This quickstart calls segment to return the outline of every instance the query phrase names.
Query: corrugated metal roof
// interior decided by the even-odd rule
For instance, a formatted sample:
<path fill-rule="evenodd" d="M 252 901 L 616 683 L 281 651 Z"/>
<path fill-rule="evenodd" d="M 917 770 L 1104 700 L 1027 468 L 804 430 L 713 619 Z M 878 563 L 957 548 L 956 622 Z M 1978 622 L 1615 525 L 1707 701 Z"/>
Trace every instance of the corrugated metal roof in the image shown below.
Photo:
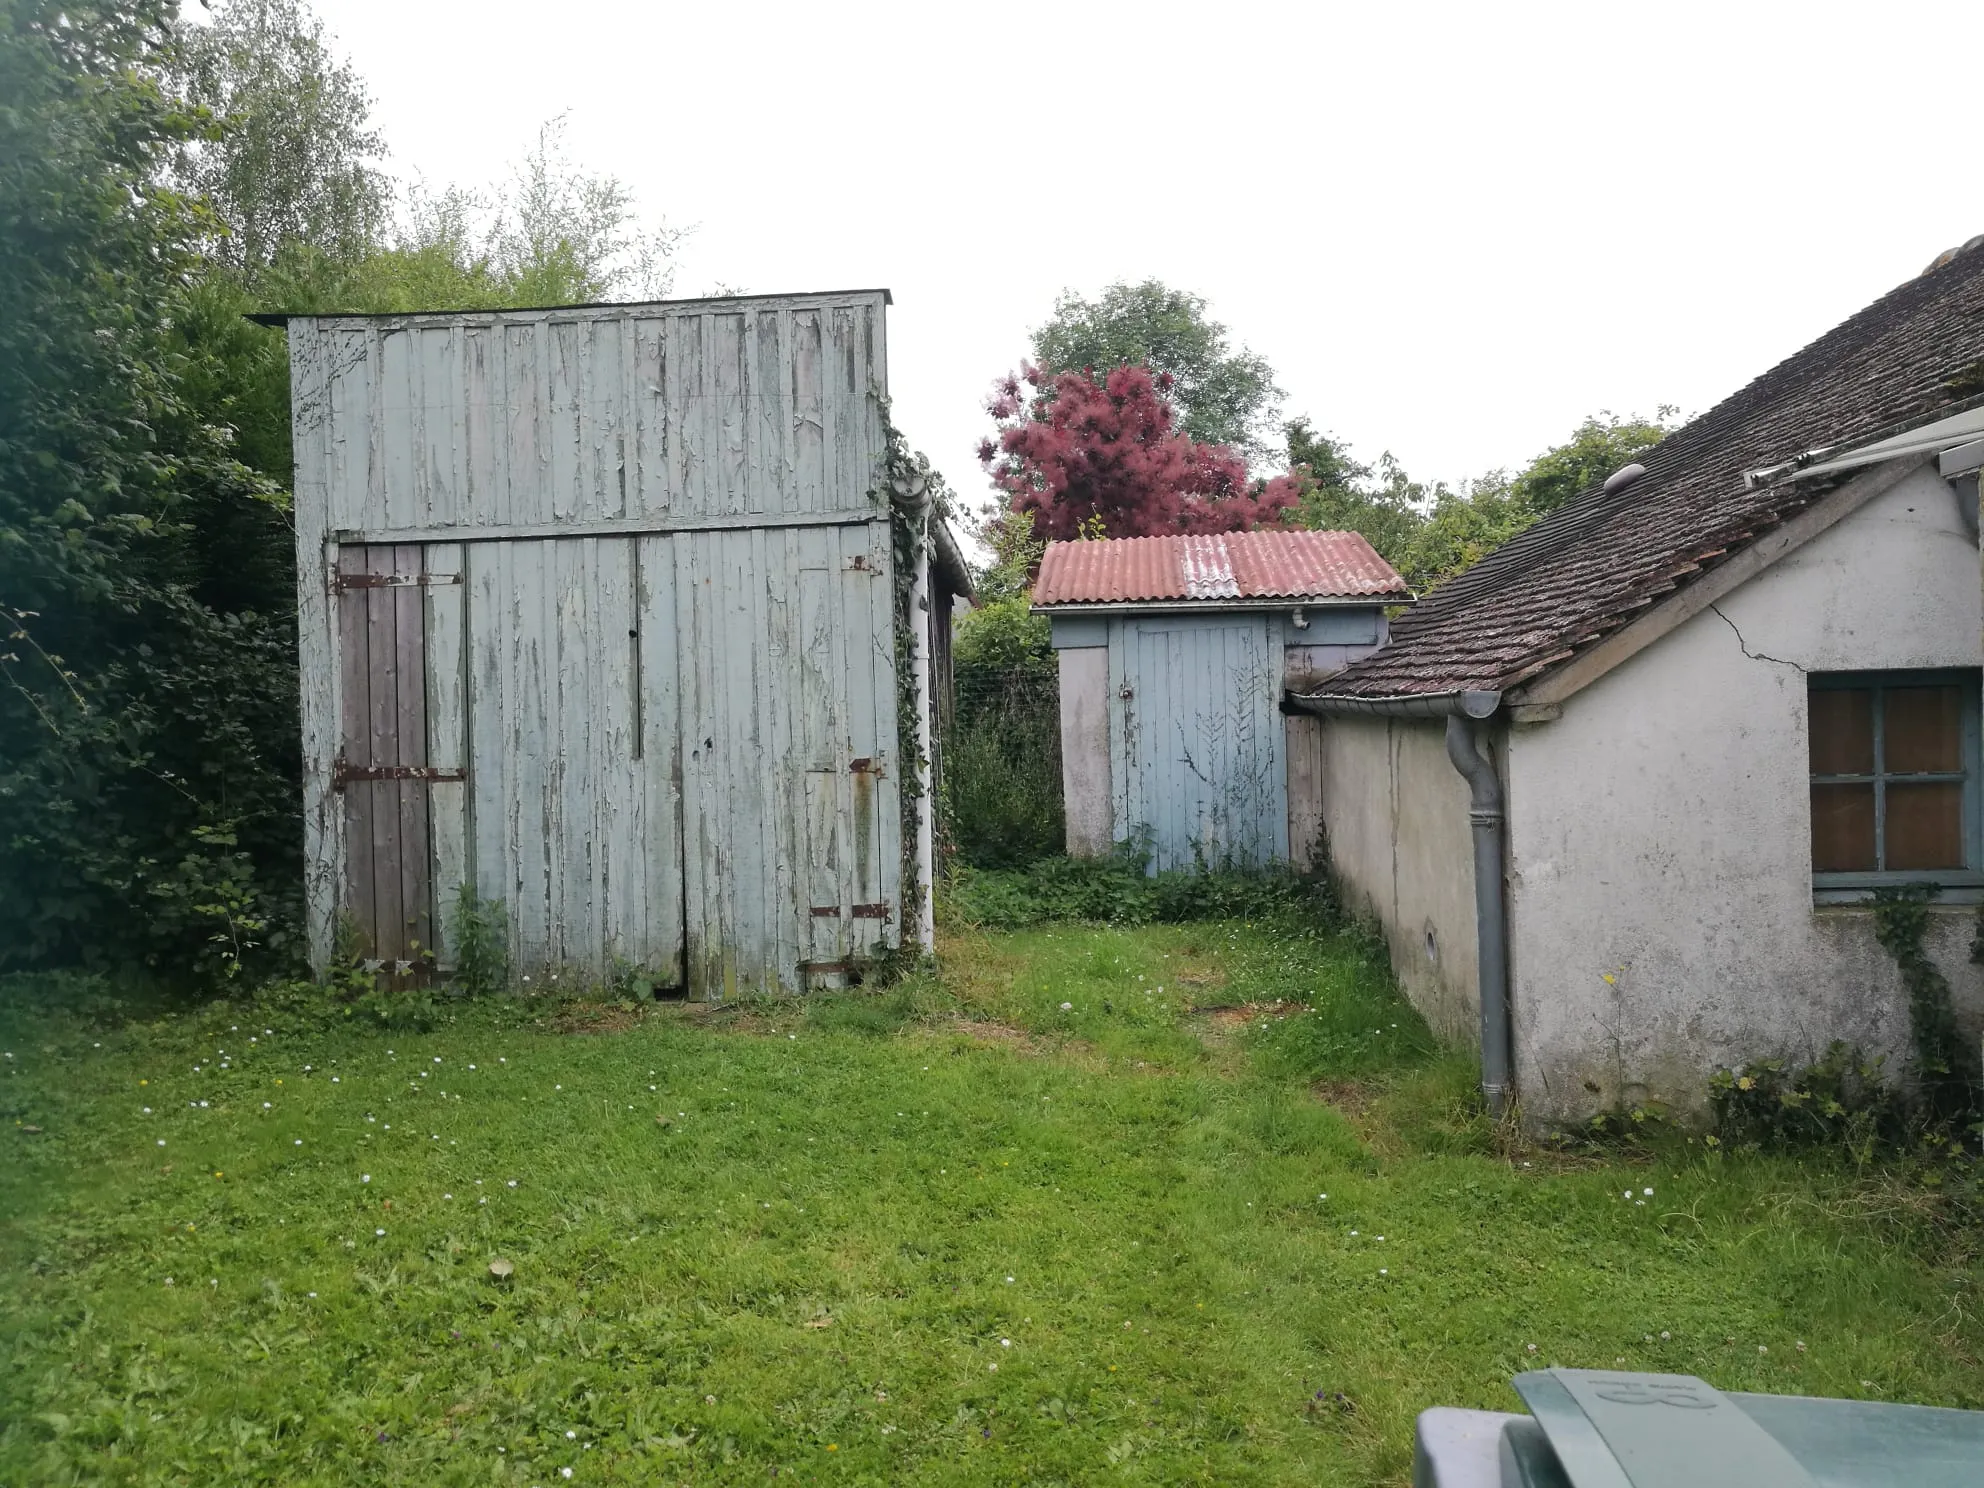
<path fill-rule="evenodd" d="M 1049 543 L 1042 561 L 1033 596 L 1035 605 L 1116 604 L 1155 601 L 1217 602 L 1221 600 L 1370 598 L 1396 601 L 1410 596 L 1404 580 L 1358 532 L 1274 531 L 1165 536 Z"/>

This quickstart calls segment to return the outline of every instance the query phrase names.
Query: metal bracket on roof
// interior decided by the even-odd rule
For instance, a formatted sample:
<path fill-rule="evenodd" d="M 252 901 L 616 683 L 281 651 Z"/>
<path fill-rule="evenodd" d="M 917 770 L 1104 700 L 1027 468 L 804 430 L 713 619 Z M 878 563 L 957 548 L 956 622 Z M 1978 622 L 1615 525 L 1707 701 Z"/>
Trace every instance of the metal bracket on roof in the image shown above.
<path fill-rule="evenodd" d="M 1744 489 L 1751 490 L 1776 482 L 1830 456 L 1838 446 L 1823 446 L 1802 453 L 1787 461 L 1775 465 L 1743 472 Z"/>

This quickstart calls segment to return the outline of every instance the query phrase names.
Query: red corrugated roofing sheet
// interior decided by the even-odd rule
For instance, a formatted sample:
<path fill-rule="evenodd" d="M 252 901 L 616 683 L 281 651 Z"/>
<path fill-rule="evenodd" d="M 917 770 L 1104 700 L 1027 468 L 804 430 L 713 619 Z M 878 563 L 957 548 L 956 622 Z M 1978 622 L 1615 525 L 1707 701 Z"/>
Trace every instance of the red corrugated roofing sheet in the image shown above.
<path fill-rule="evenodd" d="M 1341 599 L 1366 597 L 1387 601 L 1408 598 L 1407 585 L 1358 532 L 1276 531 L 1168 536 L 1049 543 L 1044 555 L 1032 598 L 1037 606 L 1168 601 L 1216 602 L 1223 599 Z"/>

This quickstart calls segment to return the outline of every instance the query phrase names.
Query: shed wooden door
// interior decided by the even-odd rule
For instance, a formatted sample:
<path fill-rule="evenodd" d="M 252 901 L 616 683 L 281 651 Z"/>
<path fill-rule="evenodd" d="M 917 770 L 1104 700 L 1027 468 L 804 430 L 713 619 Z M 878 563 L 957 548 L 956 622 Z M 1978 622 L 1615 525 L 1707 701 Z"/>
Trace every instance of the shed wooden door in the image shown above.
<path fill-rule="evenodd" d="M 890 539 L 886 522 L 685 534 L 674 537 L 680 667 L 688 960 L 691 995 L 710 998 L 839 982 L 878 950 L 897 944 L 902 855 Z"/>
<path fill-rule="evenodd" d="M 342 739 L 333 782 L 342 793 L 345 841 L 344 910 L 357 941 L 354 952 L 406 971 L 436 952 L 430 790 L 435 772 L 429 750 L 426 590 L 429 582 L 420 545 L 341 547 L 334 579 L 342 696 Z"/>
<path fill-rule="evenodd" d="M 1146 835 L 1156 870 L 1271 862 L 1287 858 L 1286 764 L 1278 709 L 1282 661 L 1278 616 L 1226 616 L 1215 619 L 1140 620 L 1113 627 L 1110 647 L 1112 803 L 1119 836 Z"/>
<path fill-rule="evenodd" d="M 543 975 L 557 969 L 603 977 L 631 970 L 652 984 L 679 986 L 684 975 L 682 773 L 674 536 L 655 534 L 464 543 L 467 604 L 466 710 L 470 768 L 468 869 L 479 894 L 505 905 L 517 972 Z"/>

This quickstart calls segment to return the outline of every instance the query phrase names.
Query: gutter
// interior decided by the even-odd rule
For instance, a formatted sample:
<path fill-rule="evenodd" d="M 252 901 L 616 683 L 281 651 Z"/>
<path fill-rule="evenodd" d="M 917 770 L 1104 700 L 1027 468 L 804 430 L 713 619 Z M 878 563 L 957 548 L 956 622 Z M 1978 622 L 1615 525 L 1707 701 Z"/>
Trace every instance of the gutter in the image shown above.
<path fill-rule="evenodd" d="M 1205 599 L 1169 598 L 1096 602 L 1031 603 L 1030 613 L 1052 616 L 1109 616 L 1181 613 L 1387 607 L 1413 603 L 1413 595 L 1391 593 L 1360 596 L 1261 596 Z"/>
<path fill-rule="evenodd" d="M 1382 697 L 1368 697 L 1349 695 L 1284 693 L 1281 705 L 1282 712 L 1326 716 L 1462 717 L 1472 719 L 1487 719 L 1501 706 L 1503 695 L 1500 691 L 1462 690 L 1449 692 Z"/>
<path fill-rule="evenodd" d="M 1506 818 L 1502 788 L 1479 725 L 1498 711 L 1504 698 L 1500 691 L 1458 690 L 1453 692 L 1372 698 L 1325 694 L 1283 694 L 1282 711 L 1320 716 L 1444 717 L 1446 750 L 1451 763 L 1469 784 L 1475 894 L 1482 1076 L 1481 1090 L 1491 1114 L 1499 1120 L 1509 1109 L 1515 1095 L 1508 965 L 1507 902 L 1505 878 Z"/>

